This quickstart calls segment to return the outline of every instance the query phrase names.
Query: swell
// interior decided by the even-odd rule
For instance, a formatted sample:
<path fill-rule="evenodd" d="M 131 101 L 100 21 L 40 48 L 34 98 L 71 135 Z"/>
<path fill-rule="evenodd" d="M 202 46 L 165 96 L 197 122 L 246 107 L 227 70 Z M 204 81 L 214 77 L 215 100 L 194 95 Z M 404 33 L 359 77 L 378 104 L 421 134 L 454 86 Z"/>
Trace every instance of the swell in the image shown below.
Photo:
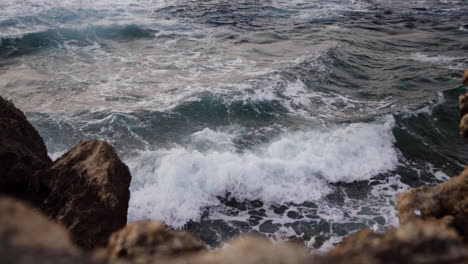
<path fill-rule="evenodd" d="M 65 28 L 51 29 L 41 32 L 36 32 L 27 34 L 20 36 L 6 37 L 0 40 L 0 57 L 6 59 L 13 57 L 30 54 L 36 52 L 46 49 L 56 49 L 65 48 L 65 44 L 80 47 L 91 46 L 97 43 L 103 46 L 107 46 L 107 41 L 126 42 L 141 38 L 149 39 L 154 38 L 157 31 L 136 25 L 113 25 L 111 26 L 95 26 L 82 29 L 69 29 Z"/>

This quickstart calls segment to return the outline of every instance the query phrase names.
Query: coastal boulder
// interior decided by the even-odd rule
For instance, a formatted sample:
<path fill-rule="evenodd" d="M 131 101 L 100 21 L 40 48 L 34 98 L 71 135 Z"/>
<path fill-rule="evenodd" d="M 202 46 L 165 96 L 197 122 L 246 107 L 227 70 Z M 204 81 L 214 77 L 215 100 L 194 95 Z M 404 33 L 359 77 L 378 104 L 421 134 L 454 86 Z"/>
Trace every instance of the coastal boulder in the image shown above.
<path fill-rule="evenodd" d="M 0 96 L 0 193 L 9 195 L 36 203 L 36 199 L 30 198 L 30 188 L 32 184 L 32 176 L 37 170 L 45 168 L 51 164 L 51 160 L 48 156 L 46 147 L 40 135 L 26 118 L 23 113 L 10 102 Z"/>
<path fill-rule="evenodd" d="M 110 238 L 107 250 L 107 256 L 111 259 L 123 258 L 133 260 L 150 260 L 154 258 L 166 258 L 179 256 L 199 252 L 207 248 L 194 238 L 190 233 L 183 231 L 168 230 L 164 224 L 154 221 L 139 221 L 128 224 L 125 228 L 114 233 Z"/>
<path fill-rule="evenodd" d="M 427 186 L 411 189 L 398 197 L 398 207 L 400 224 L 405 224 L 421 220 L 434 222 L 454 228 L 463 239 L 468 243 L 468 167 L 458 176 L 452 178 L 446 182 L 433 187 Z"/>
<path fill-rule="evenodd" d="M 319 257 L 315 263 L 354 264 L 385 264 L 389 263 L 438 264 L 458 264 L 467 263 L 468 259 L 468 250 L 463 244 L 456 232 L 451 229 L 433 222 L 427 222 L 420 221 L 408 223 L 396 229 L 392 229 L 383 234 L 379 234 L 367 229 L 349 236 L 326 255 Z"/>
<path fill-rule="evenodd" d="M 43 209 L 51 218 L 67 227 L 71 233 L 73 239 L 76 244 L 86 249 L 90 249 L 99 246 L 106 246 L 110 234 L 126 225 L 128 204 L 130 195 L 129 188 L 131 177 L 128 167 L 121 161 L 111 146 L 103 141 L 93 140 L 91 141 L 83 141 L 79 143 L 57 160 L 48 168 L 41 171 L 37 177 L 43 190 L 41 192 L 47 194 L 44 201 Z"/>

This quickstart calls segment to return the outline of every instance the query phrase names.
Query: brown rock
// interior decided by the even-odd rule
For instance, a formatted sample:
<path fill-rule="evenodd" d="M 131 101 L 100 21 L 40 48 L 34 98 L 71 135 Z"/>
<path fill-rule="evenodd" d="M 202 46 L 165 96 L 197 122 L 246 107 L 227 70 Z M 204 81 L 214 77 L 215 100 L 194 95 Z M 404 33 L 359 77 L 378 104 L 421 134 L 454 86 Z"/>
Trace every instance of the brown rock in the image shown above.
<path fill-rule="evenodd" d="M 270 241 L 263 238 L 251 237 L 239 237 L 228 243 L 229 244 L 225 248 L 213 251 L 205 252 L 195 255 L 172 259 L 163 263 L 178 264 L 259 264 L 309 264 L 320 263 L 313 261 L 313 257 L 308 250 L 293 243 L 273 243 Z"/>
<path fill-rule="evenodd" d="M 239 263 L 246 264 L 255 264 L 259 263 L 270 264 L 296 264 L 307 263 L 312 264 L 312 257 L 309 252 L 305 248 L 292 243 L 278 243 L 276 244 L 268 240 L 262 238 L 250 237 L 244 238 L 240 237 L 232 241 L 228 247 L 220 251 L 213 254 L 207 254 L 201 257 L 197 263 L 212 263 L 235 264 Z"/>
<path fill-rule="evenodd" d="M 466 116 L 464 115 L 468 113 L 468 93 L 466 93 L 464 94 L 459 96 L 459 105 L 460 117 Z"/>
<path fill-rule="evenodd" d="M 0 239 L 14 247 L 20 247 L 39 250 L 38 249 L 46 250 L 52 253 L 63 253 L 76 254 L 78 251 L 73 244 L 66 228 L 58 224 L 52 222 L 38 211 L 20 202 L 10 198 L 4 197 L 0 197 Z"/>
<path fill-rule="evenodd" d="M 202 251 L 206 248 L 188 232 L 180 231 L 168 230 L 162 223 L 154 221 L 142 221 L 131 223 L 121 230 L 113 234 L 109 240 L 109 244 L 107 250 L 107 254 L 110 259 L 122 258 L 141 261 L 157 258 L 166 258 L 179 256 Z"/>
<path fill-rule="evenodd" d="M 36 130 L 28 121 L 22 112 L 18 109 L 10 102 L 0 97 L 0 193 L 6 194 L 34 202 L 38 201 L 30 197 L 31 177 L 35 171 L 45 168 L 50 165 L 51 161 L 47 154 L 46 147 L 42 139 Z"/>
<path fill-rule="evenodd" d="M 402 225 L 415 221 L 422 220 L 434 221 L 454 228 L 463 239 L 468 243 L 468 168 L 462 172 L 460 176 L 454 177 L 448 181 L 439 185 L 431 187 L 425 186 L 409 190 L 398 197 L 399 220 Z"/>
<path fill-rule="evenodd" d="M 95 140 L 91 141 L 83 141 L 74 146 L 71 150 L 53 163 L 51 167 L 40 172 L 37 177 L 41 182 L 41 187 L 47 189 L 42 191 L 47 194 L 43 207 L 44 211 L 53 219 L 67 227 L 71 233 L 75 242 L 86 249 L 90 249 L 99 246 L 105 246 L 111 233 L 123 227 L 126 223 L 128 203 L 130 195 L 129 188 L 131 177 L 128 167 L 120 160 L 111 146 L 105 142 Z"/>
<path fill-rule="evenodd" d="M 459 130 L 462 137 L 468 138 L 468 115 L 464 115 L 460 122 Z"/>
<path fill-rule="evenodd" d="M 383 234 L 377 234 L 368 229 L 359 232 L 347 237 L 343 242 L 329 252 L 326 256 L 318 257 L 317 263 L 352 264 L 415 263 L 451 264 L 464 263 L 468 260 L 468 250 L 464 246 L 458 235 L 452 230 L 444 226 L 430 222 L 416 221 L 404 225 L 397 229 L 392 229 Z"/>

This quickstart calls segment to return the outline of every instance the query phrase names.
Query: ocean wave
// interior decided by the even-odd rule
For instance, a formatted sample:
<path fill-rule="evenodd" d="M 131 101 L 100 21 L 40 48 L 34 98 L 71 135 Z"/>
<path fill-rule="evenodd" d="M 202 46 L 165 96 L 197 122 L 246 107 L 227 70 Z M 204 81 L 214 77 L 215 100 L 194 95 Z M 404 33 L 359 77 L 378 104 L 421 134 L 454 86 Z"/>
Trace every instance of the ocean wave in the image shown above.
<path fill-rule="evenodd" d="M 228 192 L 240 200 L 261 200 L 266 203 L 300 202 L 317 200 L 330 192 L 328 183 L 349 182 L 367 180 L 376 175 L 393 169 L 398 162 L 397 153 L 393 145 L 394 139 L 391 131 L 394 120 L 389 120 L 382 124 L 374 124 L 356 123 L 326 131 L 316 131 L 296 132 L 285 135 L 273 142 L 254 150 L 236 153 L 228 149 L 201 151 L 180 147 L 143 152 L 138 156 L 127 161 L 131 168 L 133 177 L 129 216 L 129 220 L 146 219 L 154 219 L 161 220 L 174 227 L 181 227 L 190 220 L 199 220 L 201 208 L 219 204 L 218 196 Z M 209 142 L 230 145 L 216 139 L 226 137 L 211 132 L 204 134 Z M 194 136 L 200 141 L 200 133 Z"/>

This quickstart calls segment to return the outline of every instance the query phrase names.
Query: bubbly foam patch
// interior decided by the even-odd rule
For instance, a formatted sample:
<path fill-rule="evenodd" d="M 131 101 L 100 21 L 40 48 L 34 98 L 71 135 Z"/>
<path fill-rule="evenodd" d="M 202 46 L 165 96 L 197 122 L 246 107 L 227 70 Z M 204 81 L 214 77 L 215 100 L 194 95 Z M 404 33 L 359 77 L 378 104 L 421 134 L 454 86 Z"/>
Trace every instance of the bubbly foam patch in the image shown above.
<path fill-rule="evenodd" d="M 131 188 L 132 192 L 129 211 L 129 220 L 148 219 L 161 220 L 174 227 L 182 227 L 188 220 L 199 220 L 201 210 L 205 207 L 220 205 L 217 196 L 229 192 L 239 200 L 252 200 L 259 199 L 267 203 L 276 203 L 313 201 L 319 199 L 331 191 L 327 183 L 346 182 L 366 180 L 380 173 L 393 169 L 398 162 L 397 153 L 393 145 L 394 139 L 391 130 L 394 123 L 393 119 L 380 124 L 356 123 L 325 130 L 317 130 L 287 133 L 275 141 L 260 147 L 240 153 L 232 151 L 232 144 L 221 139 L 230 137 L 214 131 L 205 130 L 194 135 L 194 142 L 209 142 L 212 146 L 204 150 L 198 150 L 191 147 L 180 147 L 143 152 L 139 155 L 127 161 L 131 168 L 133 179 Z M 221 144 L 213 146 L 217 141 Z"/>

